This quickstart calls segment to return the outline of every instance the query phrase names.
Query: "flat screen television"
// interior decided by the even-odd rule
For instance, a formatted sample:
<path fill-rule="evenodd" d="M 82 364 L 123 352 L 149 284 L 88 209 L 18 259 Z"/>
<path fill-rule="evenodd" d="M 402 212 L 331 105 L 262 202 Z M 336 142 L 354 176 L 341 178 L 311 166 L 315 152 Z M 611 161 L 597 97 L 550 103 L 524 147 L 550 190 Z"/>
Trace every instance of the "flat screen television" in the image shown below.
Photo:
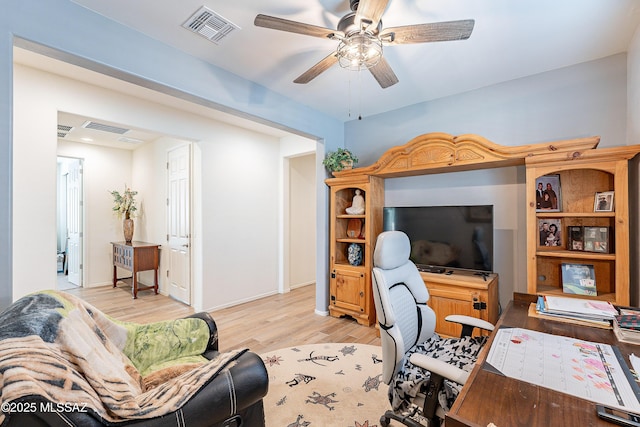
<path fill-rule="evenodd" d="M 493 249 L 494 238 L 492 205 L 476 205 L 472 206 L 431 206 L 409 207 L 384 207 L 383 212 L 383 230 L 400 230 L 407 234 L 411 242 L 411 259 L 419 268 L 438 271 L 449 268 L 472 270 L 480 272 L 493 272 Z M 439 267 L 434 270 L 429 267 Z"/>

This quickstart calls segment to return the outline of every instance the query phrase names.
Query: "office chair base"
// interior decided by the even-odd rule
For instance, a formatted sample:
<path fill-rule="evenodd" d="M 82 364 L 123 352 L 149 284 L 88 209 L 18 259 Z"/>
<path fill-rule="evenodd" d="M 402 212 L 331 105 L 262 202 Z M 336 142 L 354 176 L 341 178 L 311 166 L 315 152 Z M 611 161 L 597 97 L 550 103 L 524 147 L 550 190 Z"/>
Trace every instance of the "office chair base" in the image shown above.
<path fill-rule="evenodd" d="M 408 427 L 440 427 L 440 419 L 429 420 L 425 418 L 415 411 L 415 410 L 411 413 L 398 414 L 388 409 L 380 419 L 380 423 L 381 427 L 388 427 L 392 419 L 399 422 Z"/>

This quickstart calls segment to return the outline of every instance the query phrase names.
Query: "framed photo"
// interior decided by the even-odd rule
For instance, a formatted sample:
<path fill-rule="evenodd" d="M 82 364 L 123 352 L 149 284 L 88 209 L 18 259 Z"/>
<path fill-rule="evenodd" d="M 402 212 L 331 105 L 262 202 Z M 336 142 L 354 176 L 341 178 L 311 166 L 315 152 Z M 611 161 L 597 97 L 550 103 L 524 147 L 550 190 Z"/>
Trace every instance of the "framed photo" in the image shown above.
<path fill-rule="evenodd" d="M 582 226 L 567 226 L 568 242 L 568 250 L 583 251 L 584 249 L 584 239 L 583 235 L 584 231 Z"/>
<path fill-rule="evenodd" d="M 584 246 L 584 250 L 592 252 L 609 253 L 611 252 L 610 231 L 609 227 L 593 226 L 583 226 Z"/>
<path fill-rule="evenodd" d="M 562 263 L 562 276 L 563 292 L 570 294 L 574 294 L 596 296 L 597 294 L 594 270 L 594 266 L 587 264 Z"/>
<path fill-rule="evenodd" d="M 562 246 L 562 230 L 561 219 L 544 218 L 538 220 L 538 224 L 539 240 L 538 245 L 541 247 L 556 247 Z"/>
<path fill-rule="evenodd" d="M 536 186 L 535 190 L 536 194 L 536 212 L 560 212 L 562 204 L 561 199 L 561 195 L 560 174 L 554 174 L 552 175 L 546 175 L 536 179 Z"/>
<path fill-rule="evenodd" d="M 605 192 L 596 192 L 595 195 L 594 208 L 594 212 L 610 212 L 614 211 L 614 191 L 609 191 Z"/>

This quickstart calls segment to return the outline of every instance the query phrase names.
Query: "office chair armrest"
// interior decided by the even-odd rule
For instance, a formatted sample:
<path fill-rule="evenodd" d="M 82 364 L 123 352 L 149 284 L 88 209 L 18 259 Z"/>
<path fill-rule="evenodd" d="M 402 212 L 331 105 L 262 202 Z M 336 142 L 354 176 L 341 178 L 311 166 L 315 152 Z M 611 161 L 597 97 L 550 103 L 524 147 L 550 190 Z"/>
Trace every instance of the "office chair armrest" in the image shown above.
<path fill-rule="evenodd" d="M 455 366 L 420 353 L 415 353 L 410 356 L 410 362 L 415 365 L 455 382 L 459 384 L 464 385 L 469 377 L 469 373 Z"/>
<path fill-rule="evenodd" d="M 464 315 L 450 315 L 445 317 L 446 321 L 458 323 L 464 326 L 463 327 L 461 336 L 470 336 L 472 332 L 475 327 L 489 331 L 494 331 L 494 325 L 484 320 Z"/>

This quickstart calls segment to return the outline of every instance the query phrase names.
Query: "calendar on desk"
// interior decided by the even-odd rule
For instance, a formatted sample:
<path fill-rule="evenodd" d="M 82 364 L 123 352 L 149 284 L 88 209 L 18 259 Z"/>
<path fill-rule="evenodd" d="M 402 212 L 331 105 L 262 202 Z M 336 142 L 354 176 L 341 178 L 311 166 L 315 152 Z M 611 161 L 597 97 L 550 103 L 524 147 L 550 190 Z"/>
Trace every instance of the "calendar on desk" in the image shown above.
<path fill-rule="evenodd" d="M 484 368 L 508 377 L 551 389 L 605 405 L 633 412 L 640 413 L 640 389 L 617 348 L 611 345 L 591 342 L 519 328 L 501 328 L 497 330 L 486 360 Z"/>

